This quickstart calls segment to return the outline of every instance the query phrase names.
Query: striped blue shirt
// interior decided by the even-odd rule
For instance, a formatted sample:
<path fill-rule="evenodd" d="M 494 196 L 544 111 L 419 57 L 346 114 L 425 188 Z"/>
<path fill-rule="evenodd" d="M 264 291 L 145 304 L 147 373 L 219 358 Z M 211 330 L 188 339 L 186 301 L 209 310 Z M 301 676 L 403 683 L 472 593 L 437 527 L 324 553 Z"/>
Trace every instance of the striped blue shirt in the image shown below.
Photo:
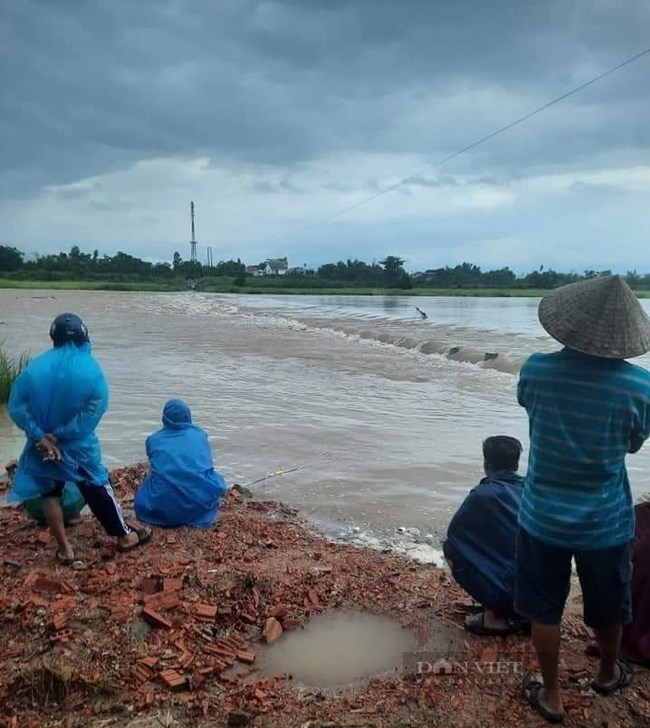
<path fill-rule="evenodd" d="M 591 356 L 566 348 L 556 353 L 532 355 L 523 366 L 518 386 L 518 401 L 528 412 L 530 428 L 530 452 L 519 523 L 531 535 L 548 544 L 575 549 L 594 550 L 614 547 L 632 539 L 634 530 L 633 502 L 625 462 L 626 453 L 637 451 L 650 434 L 650 371 L 624 361 Z"/>

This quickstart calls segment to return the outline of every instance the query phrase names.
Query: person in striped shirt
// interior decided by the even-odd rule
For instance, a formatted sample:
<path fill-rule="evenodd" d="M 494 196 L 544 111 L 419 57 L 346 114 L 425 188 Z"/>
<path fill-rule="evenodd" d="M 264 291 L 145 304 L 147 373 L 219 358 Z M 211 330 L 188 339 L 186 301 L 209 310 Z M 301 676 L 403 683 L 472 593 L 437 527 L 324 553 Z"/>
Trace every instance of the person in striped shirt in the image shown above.
<path fill-rule="evenodd" d="M 538 316 L 546 331 L 566 348 L 552 353 L 531 355 L 522 368 L 518 386 L 518 400 L 529 416 L 530 452 L 519 519 L 515 589 L 515 611 L 532 623 L 532 639 L 543 674 L 526 676 L 523 688 L 529 703 L 550 722 L 562 722 L 564 715 L 558 673 L 561 620 L 570 585 L 572 563 L 575 559 L 583 594 L 585 623 L 595 631 L 600 650 L 600 665 L 591 686 L 601 694 L 609 694 L 626 686 L 632 677 L 628 667 L 618 657 L 623 627 L 631 621 L 631 543 L 634 533 L 633 501 L 625 463 L 626 454 L 637 452 L 650 434 L 650 371 L 624 360 L 650 351 L 650 320 L 626 282 L 618 276 L 603 276 L 557 289 L 541 301 Z"/>

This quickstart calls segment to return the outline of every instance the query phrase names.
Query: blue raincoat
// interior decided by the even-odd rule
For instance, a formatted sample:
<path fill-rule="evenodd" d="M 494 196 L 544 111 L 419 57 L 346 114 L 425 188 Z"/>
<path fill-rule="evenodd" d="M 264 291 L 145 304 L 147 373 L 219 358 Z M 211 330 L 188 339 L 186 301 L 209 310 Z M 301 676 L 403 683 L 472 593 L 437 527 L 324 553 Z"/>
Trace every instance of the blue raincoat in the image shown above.
<path fill-rule="evenodd" d="M 108 406 L 108 388 L 103 372 L 91 353 L 90 342 L 78 346 L 73 343 L 68 343 L 63 346 L 54 348 L 34 359 L 13 383 L 8 404 L 8 412 L 15 423 L 25 434 L 27 439 L 9 495 L 9 502 L 20 502 L 39 497 L 52 487 L 52 481 L 59 480 L 73 483 L 82 481 L 102 487 L 108 480 L 108 474 L 101 462 L 101 450 L 95 431 Z M 63 460 L 56 462 L 44 462 L 35 445 L 47 433 L 55 434 Z"/>
<path fill-rule="evenodd" d="M 137 519 L 142 522 L 165 527 L 187 526 L 206 527 L 212 524 L 216 516 L 220 501 L 227 491 L 225 480 L 215 469 L 211 450 L 206 431 L 192 423 L 190 408 L 182 400 L 169 400 L 163 409 L 163 428 L 149 437 L 146 443 L 146 450 L 150 465 L 150 471 L 136 493 L 134 504 Z"/>

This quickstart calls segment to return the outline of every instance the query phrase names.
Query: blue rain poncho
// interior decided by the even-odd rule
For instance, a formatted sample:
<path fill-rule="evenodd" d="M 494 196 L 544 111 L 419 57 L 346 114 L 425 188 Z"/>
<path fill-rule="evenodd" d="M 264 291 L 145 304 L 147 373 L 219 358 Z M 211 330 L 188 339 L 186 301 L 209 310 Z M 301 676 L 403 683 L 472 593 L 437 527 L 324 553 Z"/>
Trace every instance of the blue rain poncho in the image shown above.
<path fill-rule="evenodd" d="M 182 400 L 170 400 L 163 409 L 163 428 L 149 437 L 146 443 L 146 450 L 150 465 L 150 471 L 136 493 L 134 504 L 137 519 L 141 522 L 164 527 L 190 526 L 206 527 L 212 524 L 216 516 L 221 498 L 226 494 L 227 487 L 223 477 L 215 471 L 211 449 L 206 432 L 192 423 L 190 408 Z"/>
<path fill-rule="evenodd" d="M 108 474 L 101 462 L 101 450 L 95 431 L 108 406 L 108 388 L 103 372 L 91 353 L 90 342 L 78 346 L 73 343 L 68 343 L 63 346 L 54 348 L 33 360 L 13 383 L 7 410 L 15 423 L 25 434 L 27 439 L 9 495 L 9 502 L 20 502 L 39 497 L 52 488 L 53 481 L 60 480 L 72 483 L 83 481 L 93 485 L 102 486 L 108 481 Z M 46 433 L 56 435 L 63 460 L 56 462 L 44 462 L 35 446 Z"/>

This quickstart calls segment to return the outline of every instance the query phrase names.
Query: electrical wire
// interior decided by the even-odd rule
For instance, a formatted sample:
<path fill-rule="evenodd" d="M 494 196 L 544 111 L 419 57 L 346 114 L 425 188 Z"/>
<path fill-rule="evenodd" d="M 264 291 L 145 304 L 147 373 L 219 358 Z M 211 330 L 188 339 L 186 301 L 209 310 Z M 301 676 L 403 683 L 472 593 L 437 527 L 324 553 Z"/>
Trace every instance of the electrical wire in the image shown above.
<path fill-rule="evenodd" d="M 377 199 L 411 181 L 423 174 L 439 167 L 498 136 L 554 106 L 614 73 L 650 54 L 650 46 L 644 50 L 611 67 L 605 71 L 531 111 L 473 142 L 453 153 L 388 186 L 369 196 L 334 213 L 307 225 L 308 228 L 327 223 Z"/>

